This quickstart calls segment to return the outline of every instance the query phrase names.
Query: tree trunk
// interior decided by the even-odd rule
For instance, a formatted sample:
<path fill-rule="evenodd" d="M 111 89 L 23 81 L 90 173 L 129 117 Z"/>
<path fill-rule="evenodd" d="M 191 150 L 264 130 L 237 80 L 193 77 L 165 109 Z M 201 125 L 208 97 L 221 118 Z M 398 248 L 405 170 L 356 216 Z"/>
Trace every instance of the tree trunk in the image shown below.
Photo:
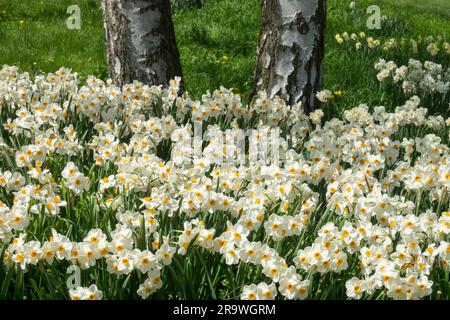
<path fill-rule="evenodd" d="M 171 15 L 170 0 L 102 0 L 102 7 L 104 18 L 104 25 L 106 36 L 107 55 L 109 68 L 109 76 L 118 86 L 137 80 L 150 85 L 166 85 L 176 76 L 182 76 L 182 72 Z"/>
<path fill-rule="evenodd" d="M 313 111 L 317 105 L 315 93 L 321 89 L 324 57 L 324 32 L 326 16 L 326 0 L 263 0 L 260 31 L 260 37 L 256 57 L 255 80 L 253 90 L 253 95 L 262 90 L 267 91 L 271 97 L 278 95 L 282 97 L 291 105 L 301 102 L 305 113 Z"/>

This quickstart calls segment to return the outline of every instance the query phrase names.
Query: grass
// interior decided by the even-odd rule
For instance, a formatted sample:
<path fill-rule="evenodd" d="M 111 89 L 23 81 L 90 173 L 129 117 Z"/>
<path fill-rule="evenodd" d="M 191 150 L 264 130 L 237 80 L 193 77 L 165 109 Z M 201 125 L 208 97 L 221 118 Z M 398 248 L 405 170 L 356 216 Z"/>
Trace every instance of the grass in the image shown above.
<path fill-rule="evenodd" d="M 0 64 L 18 65 L 22 70 L 50 72 L 62 66 L 69 67 L 80 73 L 81 79 L 85 79 L 87 75 L 93 74 L 103 78 L 107 78 L 107 69 L 104 48 L 104 39 L 100 5 L 98 0 L 50 0 L 46 1 L 26 0 L 18 2 L 0 0 L 0 38 L 2 42 L 0 49 Z M 221 85 L 235 89 L 246 97 L 250 91 L 252 81 L 255 50 L 258 38 L 260 0 L 214 0 L 198 1 L 175 0 L 174 20 L 187 89 L 195 98 L 200 99 L 202 94 L 208 90 L 213 90 Z M 407 25 L 405 34 L 391 34 L 378 30 L 366 30 L 365 21 L 354 24 L 349 16 L 348 5 L 350 1 L 330 0 L 328 4 L 328 21 L 326 39 L 325 87 L 333 89 L 342 89 L 346 92 L 341 102 L 345 107 L 364 102 L 371 104 L 390 104 L 389 99 L 376 89 L 378 85 L 373 78 L 373 62 L 363 57 L 351 56 L 340 50 L 334 39 L 334 34 L 346 31 L 365 31 L 368 35 L 381 36 L 385 38 L 396 36 L 441 35 L 448 39 L 450 32 L 450 3 L 445 0 L 437 0 L 422 2 L 411 0 L 389 1 L 385 0 L 377 1 L 383 15 L 396 18 L 396 23 Z M 70 30 L 66 27 L 67 7 L 73 4 L 80 5 L 82 23 L 81 30 Z M 375 1 L 358 1 L 358 7 L 365 8 Z"/>
<path fill-rule="evenodd" d="M 188 91 L 193 93 L 197 97 L 206 91 L 217 88 L 221 85 L 234 88 L 243 93 L 248 93 L 251 86 L 255 52 L 258 36 L 258 23 L 259 10 L 258 1 L 253 0 L 247 1 L 214 1 L 207 1 L 201 9 L 177 12 L 174 16 L 174 20 Z"/>
<path fill-rule="evenodd" d="M 31 0 L 15 2 L 1 0 L 0 5 L 0 39 L 2 43 L 0 47 L 0 64 L 17 65 L 23 70 L 35 72 L 54 72 L 61 66 L 67 66 L 79 72 L 83 79 L 90 74 L 94 74 L 100 77 L 106 77 L 107 75 L 104 41 L 102 26 L 102 13 L 97 0 L 90 0 L 77 1 L 69 0 Z M 65 24 L 70 15 L 66 13 L 67 8 L 74 4 L 79 5 L 81 12 L 81 30 L 69 30 Z"/>

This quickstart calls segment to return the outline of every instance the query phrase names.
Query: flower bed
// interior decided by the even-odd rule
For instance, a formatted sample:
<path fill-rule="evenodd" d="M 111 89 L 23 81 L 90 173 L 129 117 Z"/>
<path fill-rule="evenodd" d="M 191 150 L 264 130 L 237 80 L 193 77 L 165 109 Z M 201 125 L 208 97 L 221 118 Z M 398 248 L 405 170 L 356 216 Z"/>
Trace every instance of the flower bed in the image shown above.
<path fill-rule="evenodd" d="M 242 105 L 240 96 L 224 88 L 205 94 L 199 102 L 178 93 L 179 79 L 173 80 L 168 88 L 148 86 L 135 82 L 121 88 L 92 76 L 79 88 L 76 72 L 62 68 L 55 73 L 32 78 L 14 67 L 4 66 L 0 73 L 1 156 L 0 161 L 0 234 L 2 297 L 95 299 L 138 298 L 240 298 L 244 299 L 369 298 L 418 299 L 427 297 L 449 298 L 450 227 L 449 196 L 450 183 L 449 120 L 429 116 L 418 96 L 413 96 L 391 113 L 380 106 L 371 111 L 365 104 L 344 112 L 343 119 L 321 120 L 324 114 L 321 110 L 307 116 L 301 112 L 301 105 L 289 106 L 280 98 L 269 99 L 262 91 L 249 106 Z M 80 269 L 74 286 L 66 285 L 70 265 Z M 318 96 L 326 102 L 327 93 Z"/>

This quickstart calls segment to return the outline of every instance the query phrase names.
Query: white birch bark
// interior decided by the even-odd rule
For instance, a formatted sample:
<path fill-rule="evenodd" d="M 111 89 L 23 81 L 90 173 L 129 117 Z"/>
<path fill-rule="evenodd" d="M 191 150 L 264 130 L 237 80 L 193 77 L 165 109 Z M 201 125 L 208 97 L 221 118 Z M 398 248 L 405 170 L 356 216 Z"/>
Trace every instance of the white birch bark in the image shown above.
<path fill-rule="evenodd" d="M 161 84 L 165 85 L 176 76 L 182 76 L 181 66 L 179 58 L 179 53 L 176 43 L 174 29 L 171 17 L 170 0 L 102 0 L 102 4 L 109 70 L 109 75 L 114 82 L 119 85 L 137 80 L 149 84 Z"/>
<path fill-rule="evenodd" d="M 271 97 L 278 95 L 282 97 L 290 104 L 302 102 L 304 110 L 308 113 L 316 108 L 315 92 L 321 89 L 322 82 L 324 51 L 324 33 L 326 10 L 325 0 L 263 0 L 260 37 L 257 53 L 253 94 L 261 90 L 266 90 Z"/>

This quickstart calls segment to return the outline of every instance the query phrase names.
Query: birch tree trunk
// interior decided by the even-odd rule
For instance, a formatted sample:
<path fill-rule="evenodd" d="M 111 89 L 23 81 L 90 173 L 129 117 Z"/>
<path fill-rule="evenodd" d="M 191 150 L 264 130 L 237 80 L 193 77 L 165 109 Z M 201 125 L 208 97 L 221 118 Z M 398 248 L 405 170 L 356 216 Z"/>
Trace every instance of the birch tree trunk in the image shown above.
<path fill-rule="evenodd" d="M 291 105 L 301 102 L 306 113 L 313 111 L 316 107 L 316 100 L 315 93 L 322 87 L 322 80 L 324 53 L 324 32 L 326 16 L 326 0 L 263 0 L 260 31 L 260 37 L 256 55 L 255 80 L 253 90 L 253 96 L 260 90 L 266 90 L 271 97 L 278 95 L 282 97 Z"/>
<path fill-rule="evenodd" d="M 182 72 L 171 15 L 170 0 L 102 0 L 102 6 L 106 39 L 107 55 L 110 78 L 119 86 L 137 80 L 146 84 L 157 85 L 161 84 L 166 85 L 176 76 L 182 76 Z"/>

